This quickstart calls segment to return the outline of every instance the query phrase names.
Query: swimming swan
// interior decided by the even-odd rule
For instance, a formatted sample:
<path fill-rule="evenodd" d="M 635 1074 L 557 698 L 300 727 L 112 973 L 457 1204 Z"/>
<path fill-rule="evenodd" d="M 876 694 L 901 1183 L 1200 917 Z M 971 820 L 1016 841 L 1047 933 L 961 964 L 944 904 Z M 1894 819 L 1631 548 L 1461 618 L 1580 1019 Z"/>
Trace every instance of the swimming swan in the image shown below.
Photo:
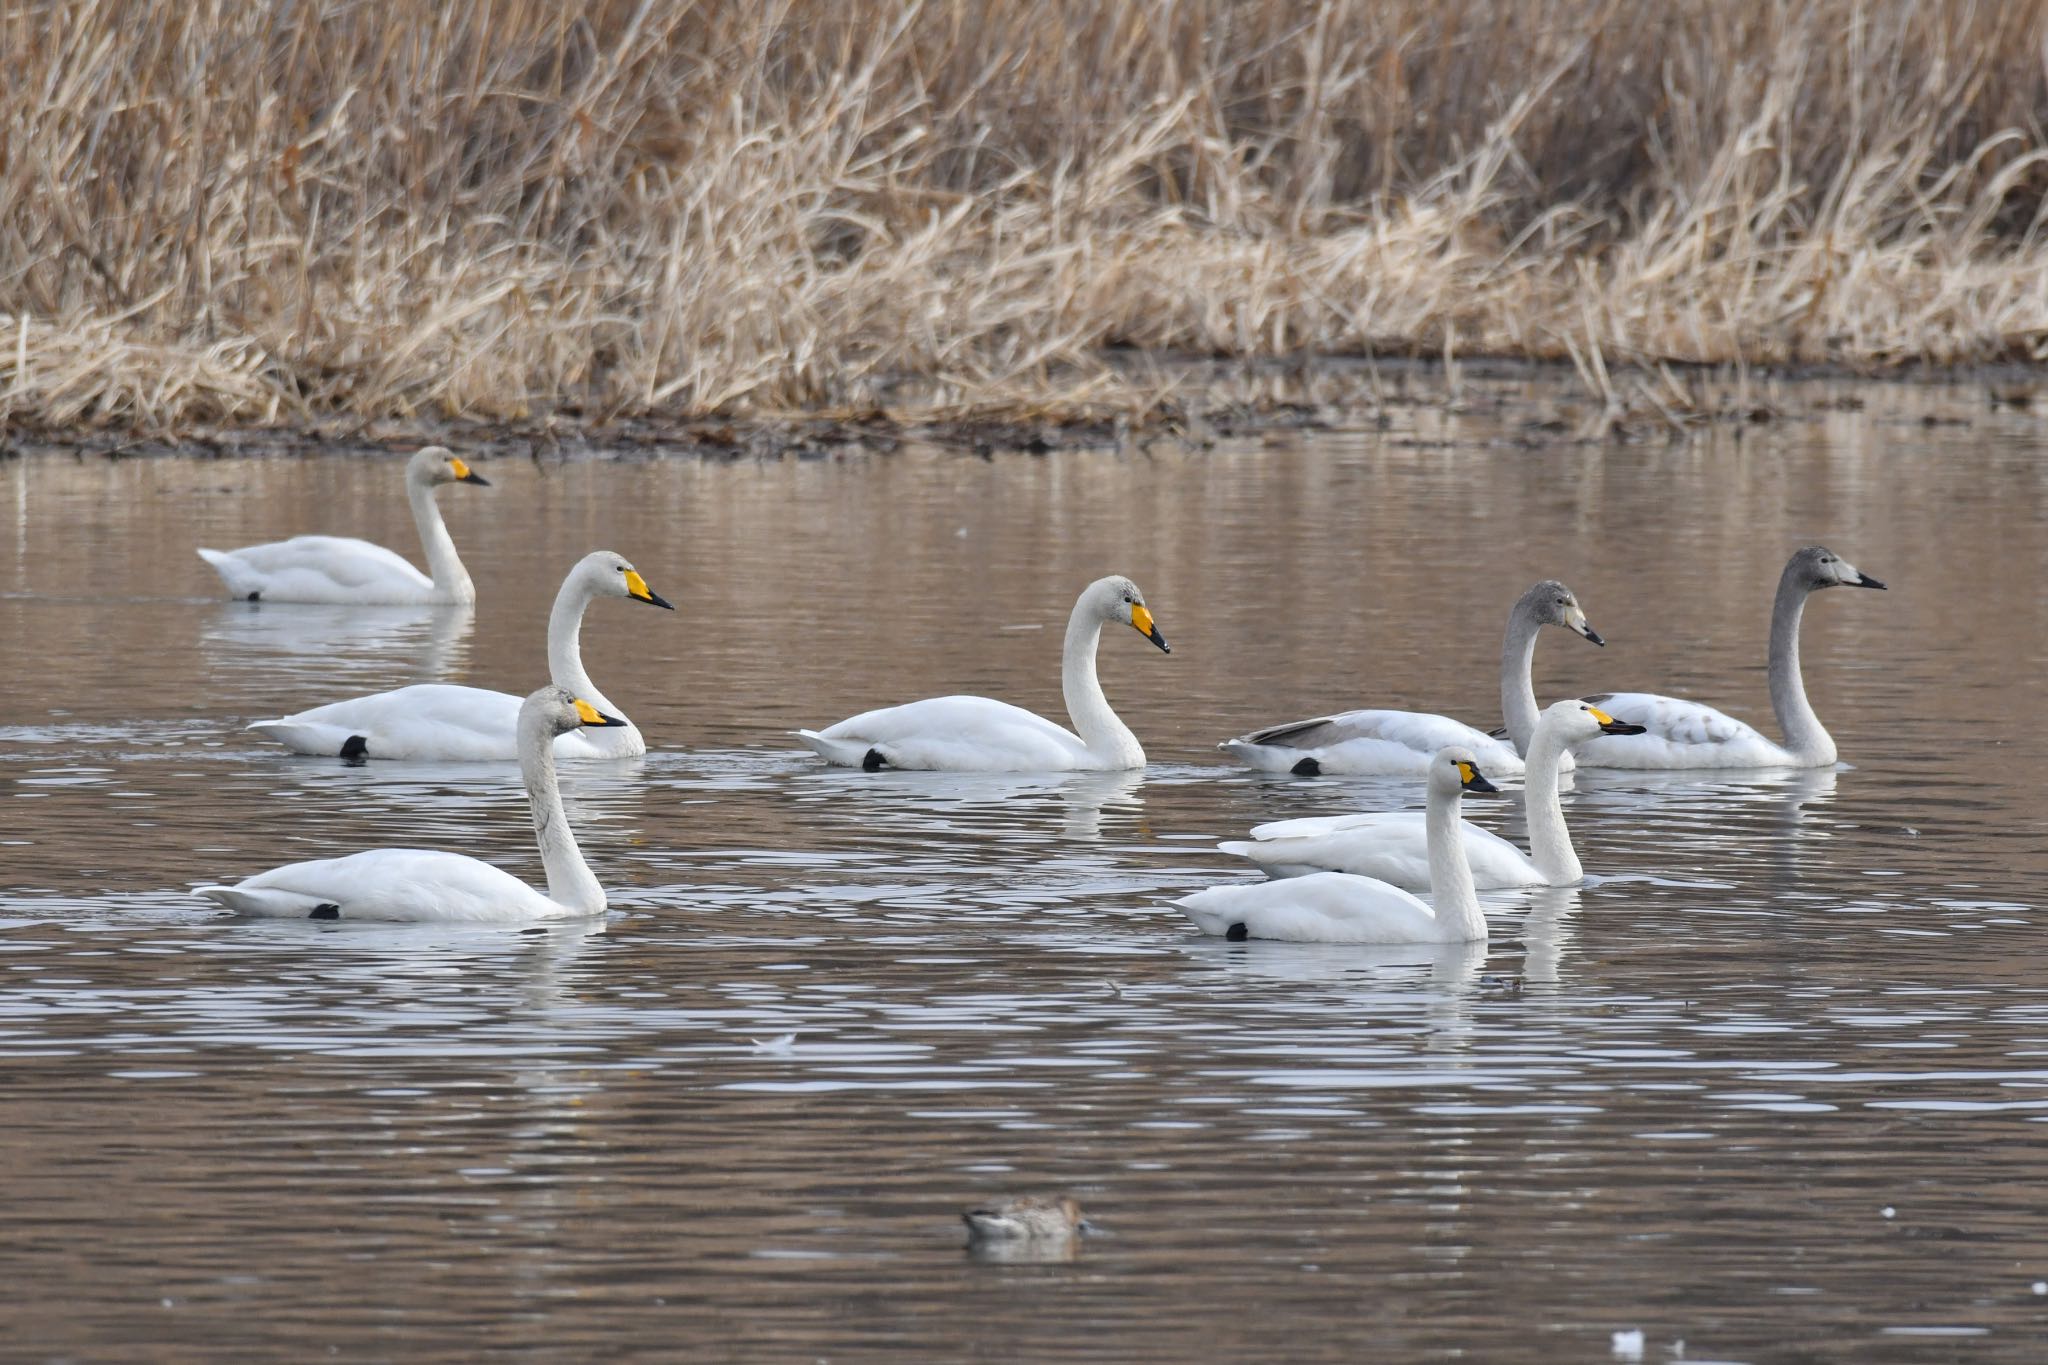
<path fill-rule="evenodd" d="M 443 483 L 460 482 L 489 486 L 487 481 L 445 447 L 429 446 L 416 452 L 406 465 L 406 491 L 432 576 L 422 575 L 412 564 L 388 549 L 360 539 L 309 535 L 227 551 L 200 548 L 196 552 L 217 570 L 235 598 L 248 600 L 342 604 L 467 604 L 475 602 L 475 589 L 459 558 L 434 499 L 434 488 Z"/>
<path fill-rule="evenodd" d="M 1599 694 L 1586 699 L 1619 718 L 1646 727 L 1640 736 L 1600 738 L 1580 747 L 1580 764 L 1589 767 L 1654 769 L 1699 768 L 1822 767 L 1837 762 L 1837 746 L 1814 713 L 1804 690 L 1799 661 L 1799 625 L 1808 594 L 1837 586 L 1885 589 L 1885 584 L 1864 574 L 1823 546 L 1809 546 L 1794 552 L 1781 575 L 1772 613 L 1768 674 L 1772 705 L 1786 743 L 1778 745 L 1745 723 L 1701 703 L 1648 693 Z"/>
<path fill-rule="evenodd" d="M 1020 707 L 978 696 L 947 696 L 864 712 L 820 731 L 796 730 L 799 740 L 832 764 L 851 767 L 1003 772 L 1136 769 L 1146 764 L 1142 746 L 1109 706 L 1096 675 L 1096 652 L 1103 623 L 1118 622 L 1130 625 L 1164 652 L 1172 652 L 1133 581 L 1112 575 L 1090 584 L 1079 596 L 1070 618 L 1064 644 L 1062 682 L 1073 733 Z"/>
<path fill-rule="evenodd" d="M 608 727 L 625 724 L 552 684 L 531 694 L 521 706 L 518 718 L 520 764 L 547 878 L 546 896 L 494 866 L 463 855 L 418 849 L 379 849 L 337 858 L 294 863 L 265 872 L 232 886 L 201 886 L 195 892 L 239 913 L 258 916 L 395 922 L 428 921 L 495 923 L 597 916 L 606 910 L 606 895 L 585 861 L 566 821 L 557 784 L 552 739 L 582 726 Z"/>
<path fill-rule="evenodd" d="M 299 753 L 356 758 L 477 761 L 516 758 L 521 697 L 478 687 L 439 684 L 420 684 L 319 706 L 279 719 L 259 721 L 247 727 Z M 653 592 L 631 563 L 611 551 L 595 551 L 579 560 L 563 581 L 549 618 L 548 651 L 550 681 L 606 713 L 618 716 L 618 709 L 590 682 L 580 655 L 580 628 L 587 605 L 597 597 L 620 597 L 672 610 L 671 604 Z M 639 756 L 647 751 L 643 734 L 627 720 L 598 734 L 575 729 L 554 740 L 557 758 L 610 758 Z"/>
<path fill-rule="evenodd" d="M 1298 774 L 1422 774 L 1438 749 L 1451 744 L 1469 748 L 1492 772 L 1519 775 L 1536 726 L 1537 708 L 1531 678 L 1534 646 L 1542 625 L 1557 624 L 1600 646 L 1605 642 L 1588 624 L 1572 590 L 1556 580 L 1545 580 L 1530 587 L 1511 607 L 1501 657 L 1501 697 L 1509 743 L 1442 715 L 1401 710 L 1364 709 L 1266 728 L 1218 745 L 1254 769 Z"/>
<path fill-rule="evenodd" d="M 1558 701 L 1540 714 L 1528 755 L 1524 800 L 1531 847 L 1530 855 L 1494 833 L 1461 821 L 1460 828 L 1467 860 L 1478 888 L 1574 884 L 1584 877 L 1566 825 L 1558 794 L 1562 757 L 1573 747 L 1600 735 L 1642 733 L 1643 727 L 1621 722 L 1586 701 Z M 1224 842 L 1219 850 L 1250 859 L 1271 877 L 1288 878 L 1332 870 L 1372 877 L 1414 891 L 1431 886 L 1425 814 L 1407 810 L 1287 820 L 1255 826 L 1251 841 Z"/>
<path fill-rule="evenodd" d="M 1386 882 L 1342 872 L 1324 871 L 1296 878 L 1213 887 L 1174 901 L 1204 933 L 1234 940 L 1250 938 L 1358 944 L 1451 943 L 1485 940 L 1488 933 L 1460 836 L 1460 801 L 1463 791 L 1495 792 L 1470 750 L 1451 745 L 1431 758 L 1427 772 L 1427 847 L 1435 910 L 1409 892 Z"/>

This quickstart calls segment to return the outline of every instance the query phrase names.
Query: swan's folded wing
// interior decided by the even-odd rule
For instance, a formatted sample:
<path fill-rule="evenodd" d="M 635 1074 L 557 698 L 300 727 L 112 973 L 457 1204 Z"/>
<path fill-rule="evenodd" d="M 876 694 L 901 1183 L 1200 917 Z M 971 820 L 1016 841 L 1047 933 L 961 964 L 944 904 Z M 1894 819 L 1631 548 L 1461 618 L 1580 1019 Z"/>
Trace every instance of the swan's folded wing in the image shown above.
<path fill-rule="evenodd" d="M 1610 693 L 1584 699 L 1623 721 L 1644 726 L 1647 732 L 1641 739 L 1659 739 L 1669 744 L 1685 746 L 1743 746 L 1771 742 L 1755 728 L 1712 707 L 1700 703 L 1658 694 L 1636 693 Z M 1626 745 L 1638 736 L 1606 736 L 1589 743 L 1602 748 Z"/>
<path fill-rule="evenodd" d="M 1497 742 L 1470 726 L 1441 715 L 1389 709 L 1362 709 L 1264 729 L 1242 737 L 1239 742 L 1307 750 L 1323 749 L 1358 740 L 1389 742 L 1429 753 L 1451 744 L 1485 750 L 1497 747 Z"/>
<path fill-rule="evenodd" d="M 226 551 L 246 571 L 272 579 L 285 575 L 315 575 L 340 589 L 359 589 L 397 583 L 431 586 L 431 580 L 402 556 L 382 546 L 356 538 L 308 535 Z"/>
<path fill-rule="evenodd" d="M 1086 746 L 1068 730 L 1022 708 L 989 698 L 957 695 L 924 700 L 862 713 L 818 732 L 824 740 L 860 743 L 880 751 L 891 765 L 904 768 L 989 771 L 1072 768 L 1088 758 Z"/>
<path fill-rule="evenodd" d="M 394 922 L 429 920 L 489 922 L 568 914 L 501 869 L 466 856 L 437 850 L 377 849 L 337 858 L 289 864 L 251 877 L 232 887 L 202 887 L 200 892 L 241 913 L 306 918 L 317 908 L 332 906 L 337 919 Z"/>
<path fill-rule="evenodd" d="M 1227 935 L 1233 925 L 1242 924 L 1250 937 L 1305 942 L 1405 943 L 1434 941 L 1438 936 L 1433 912 L 1415 896 L 1385 883 L 1340 873 L 1329 872 L 1290 880 L 1214 887 L 1174 901 L 1206 934 Z"/>
<path fill-rule="evenodd" d="M 485 689 L 451 684 L 420 684 L 326 704 L 281 718 L 256 722 L 249 727 L 301 753 L 334 754 L 350 739 L 362 739 L 361 756 L 379 758 L 475 760 L 516 758 L 516 728 L 521 698 Z"/>

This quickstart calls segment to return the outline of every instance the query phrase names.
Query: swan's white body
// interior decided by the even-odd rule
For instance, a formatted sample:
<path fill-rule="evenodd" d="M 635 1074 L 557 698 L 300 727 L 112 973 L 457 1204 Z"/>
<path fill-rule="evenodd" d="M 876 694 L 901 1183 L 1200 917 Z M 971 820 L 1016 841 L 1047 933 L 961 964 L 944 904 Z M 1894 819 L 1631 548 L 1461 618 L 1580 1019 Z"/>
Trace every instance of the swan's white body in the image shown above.
<path fill-rule="evenodd" d="M 196 892 L 236 912 L 254 916 L 398 922 L 416 921 L 501 923 L 597 916 L 606 910 L 606 895 L 583 858 L 562 810 L 551 743 L 554 736 L 579 725 L 609 726 L 620 723 L 552 685 L 525 699 L 518 718 L 521 772 L 529 799 L 548 884 L 545 896 L 493 865 L 459 854 L 417 849 L 384 849 L 282 866 L 230 886 L 202 886 Z"/>
<path fill-rule="evenodd" d="M 434 498 L 434 487 L 447 482 L 488 483 L 444 447 L 424 447 L 409 460 L 406 470 L 407 495 L 431 572 L 425 575 L 394 551 L 360 539 L 312 535 L 225 551 L 201 548 L 196 552 L 216 569 L 234 597 L 246 600 L 339 604 L 465 604 L 475 602 L 474 586 L 459 558 Z"/>
<path fill-rule="evenodd" d="M 466 685 L 421 684 L 323 705 L 277 719 L 256 722 L 247 727 L 299 753 L 402 760 L 504 761 L 517 757 L 517 722 L 523 699 L 506 693 Z M 617 596 L 666 608 L 671 605 L 653 592 L 629 562 L 611 551 L 595 551 L 578 561 L 562 583 L 548 622 L 548 655 L 551 682 L 614 717 L 621 712 L 590 682 L 580 654 L 580 629 L 587 606 L 597 597 Z M 553 748 L 558 758 L 617 758 L 644 755 L 647 743 L 637 727 L 628 722 L 591 731 L 579 728 L 556 737 Z"/>
<path fill-rule="evenodd" d="M 1435 909 L 1405 890 L 1384 881 L 1343 872 L 1324 871 L 1294 878 L 1208 888 L 1175 902 L 1204 933 L 1226 937 L 1357 944 L 1452 943 L 1486 939 L 1487 928 L 1461 838 L 1460 799 L 1463 789 L 1494 791 L 1469 751 L 1449 747 L 1432 760 L 1427 775 L 1427 855 Z"/>
<path fill-rule="evenodd" d="M 1303 774 L 1422 775 L 1442 747 L 1467 749 L 1490 771 L 1510 776 L 1520 774 L 1536 725 L 1537 710 L 1531 677 L 1535 642 L 1543 624 L 1559 624 L 1596 644 L 1603 644 L 1569 589 L 1553 579 L 1530 587 L 1511 608 L 1502 650 L 1500 680 L 1507 739 L 1503 740 L 1443 715 L 1388 709 L 1363 709 L 1262 729 L 1218 745 L 1255 770 Z"/>
<path fill-rule="evenodd" d="M 1642 735 L 1604 737 L 1580 746 L 1580 763 L 1588 768 L 1693 769 L 1832 766 L 1837 760 L 1837 747 L 1811 706 L 1804 690 L 1799 658 L 1799 627 L 1806 599 L 1814 591 L 1842 585 L 1883 589 L 1885 584 L 1869 577 L 1822 546 L 1799 549 L 1788 561 L 1774 598 L 1769 654 L 1769 689 L 1784 743 L 1773 741 L 1751 726 L 1705 704 L 1657 694 L 1609 693 L 1586 698 L 1621 720 L 1645 727 Z"/>
<path fill-rule="evenodd" d="M 1458 829 L 1476 887 L 1487 889 L 1537 885 L 1567 885 L 1580 881 L 1584 874 L 1566 825 L 1559 796 L 1561 761 L 1571 748 L 1605 733 L 1629 733 L 1635 729 L 1583 701 L 1566 700 L 1547 708 L 1539 719 L 1527 757 L 1526 814 L 1531 840 L 1530 855 L 1499 836 L 1461 820 Z M 1407 810 L 1275 821 L 1253 828 L 1251 841 L 1222 842 L 1219 850 L 1250 859 L 1274 878 L 1291 878 L 1333 870 L 1371 877 L 1414 891 L 1431 886 L 1426 814 Z"/>
<path fill-rule="evenodd" d="M 1020 707 L 980 696 L 953 695 L 868 711 L 818 731 L 798 730 L 798 739 L 830 763 L 850 767 L 997 772 L 1136 769 L 1145 766 L 1144 749 L 1108 704 L 1097 677 L 1096 654 L 1103 623 L 1115 620 L 1132 626 L 1166 652 L 1170 650 L 1133 582 L 1114 575 L 1097 581 L 1082 592 L 1071 614 L 1063 651 L 1063 692 L 1075 729 L 1071 731 Z"/>

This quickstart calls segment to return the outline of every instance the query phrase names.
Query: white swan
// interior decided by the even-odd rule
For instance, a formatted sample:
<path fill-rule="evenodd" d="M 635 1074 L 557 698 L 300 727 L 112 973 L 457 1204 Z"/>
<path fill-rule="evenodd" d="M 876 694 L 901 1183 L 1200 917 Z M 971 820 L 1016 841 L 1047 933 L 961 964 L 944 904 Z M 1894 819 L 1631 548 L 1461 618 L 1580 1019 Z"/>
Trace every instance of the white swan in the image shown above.
<path fill-rule="evenodd" d="M 459 558 L 434 499 L 435 486 L 456 481 L 488 486 L 488 482 L 443 446 L 429 446 L 415 453 L 406 466 L 406 489 L 432 577 L 423 574 L 401 556 L 381 546 L 360 539 L 310 535 L 228 551 L 200 548 L 197 553 L 216 569 L 235 598 L 254 601 L 400 605 L 474 603 L 475 589 Z"/>
<path fill-rule="evenodd" d="M 255 722 L 247 727 L 299 753 L 357 758 L 476 761 L 516 758 L 521 697 L 468 685 L 420 684 L 319 706 L 282 718 Z M 596 551 L 580 559 L 563 581 L 548 620 L 548 657 L 551 682 L 612 715 L 620 712 L 589 680 L 580 655 L 580 628 L 587 605 L 597 597 L 622 597 L 673 610 L 671 604 L 653 592 L 630 562 L 610 551 Z M 645 736 L 628 721 L 596 735 L 577 729 L 556 738 L 554 752 L 561 758 L 615 758 L 645 754 Z"/>
<path fill-rule="evenodd" d="M 1601 738 L 1580 747 L 1580 763 L 1588 767 L 1654 769 L 1699 768 L 1821 767 L 1836 763 L 1837 747 L 1813 710 L 1804 691 L 1799 659 L 1799 626 L 1807 596 L 1813 591 L 1840 586 L 1885 589 L 1885 584 L 1864 574 L 1823 546 L 1809 546 L 1794 552 L 1781 575 L 1774 602 L 1769 649 L 1768 679 L 1772 705 L 1786 742 L 1778 744 L 1745 723 L 1706 705 L 1655 693 L 1609 693 L 1586 698 L 1620 719 L 1643 726 L 1647 732 L 1638 736 Z"/>
<path fill-rule="evenodd" d="M 1572 844 L 1558 795 L 1562 757 L 1573 747 L 1600 735 L 1642 733 L 1642 727 L 1621 722 L 1587 702 L 1574 699 L 1557 702 L 1541 713 L 1528 754 L 1524 801 L 1532 853 L 1526 854 L 1508 840 L 1464 821 L 1459 828 L 1477 888 L 1573 884 L 1583 879 L 1583 869 Z M 1425 814 L 1407 810 L 1285 820 L 1254 827 L 1251 840 L 1218 844 L 1219 850 L 1249 859 L 1274 878 L 1298 877 L 1328 870 L 1369 876 L 1413 891 L 1431 886 Z"/>
<path fill-rule="evenodd" d="M 1296 878 L 1213 887 L 1174 901 L 1204 933 L 1234 940 L 1252 938 L 1359 944 L 1454 943 L 1486 939 L 1487 928 L 1460 836 L 1460 801 L 1463 791 L 1496 792 L 1471 751 L 1452 745 L 1431 758 L 1427 771 L 1427 847 L 1435 910 L 1407 891 L 1379 880 L 1342 872 L 1320 872 Z"/>
<path fill-rule="evenodd" d="M 1166 653 L 1171 651 L 1133 581 L 1112 575 L 1090 584 L 1079 596 L 1067 626 L 1062 667 L 1063 690 L 1074 732 L 1019 707 L 979 696 L 947 696 L 864 712 L 820 731 L 796 730 L 802 742 L 832 764 L 851 767 L 1003 772 L 1136 769 L 1146 764 L 1142 746 L 1110 707 L 1096 675 L 1096 652 L 1103 623 L 1128 623 Z"/>
<path fill-rule="evenodd" d="M 1510 609 L 1499 670 L 1507 741 L 1442 715 L 1390 709 L 1364 709 L 1266 728 L 1218 745 L 1255 770 L 1301 774 L 1422 774 L 1438 750 L 1452 744 L 1470 749 L 1490 770 L 1510 776 L 1519 774 L 1536 726 L 1537 709 L 1531 677 L 1535 641 L 1543 624 L 1557 624 L 1600 646 L 1605 642 L 1590 626 L 1573 592 L 1561 582 L 1547 579 L 1530 587 Z"/>
<path fill-rule="evenodd" d="M 201 886 L 195 891 L 234 911 L 255 916 L 396 922 L 427 921 L 494 923 L 597 916 L 606 910 L 606 895 L 584 859 L 566 821 L 558 789 L 552 740 L 580 726 L 615 726 L 624 724 L 552 684 L 535 692 L 521 705 L 518 720 L 520 765 L 547 877 L 546 896 L 490 864 L 460 854 L 416 849 L 382 849 L 279 867 L 230 886 Z"/>

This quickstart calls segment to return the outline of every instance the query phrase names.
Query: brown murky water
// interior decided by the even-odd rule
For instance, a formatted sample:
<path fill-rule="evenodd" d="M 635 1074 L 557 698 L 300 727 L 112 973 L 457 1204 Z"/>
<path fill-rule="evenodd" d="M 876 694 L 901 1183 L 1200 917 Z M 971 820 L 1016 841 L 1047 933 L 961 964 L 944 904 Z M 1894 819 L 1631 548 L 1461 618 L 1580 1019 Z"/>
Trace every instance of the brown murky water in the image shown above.
<path fill-rule="evenodd" d="M 321 528 L 416 550 L 391 460 L 16 461 L 0 467 L 0 1318 L 12 1357 L 53 1358 L 614 1356 L 1187 1359 L 1611 1359 L 1616 1331 L 1640 1330 L 1653 1359 L 2040 1359 L 2048 1325 L 2048 963 L 2041 943 L 2048 595 L 2048 426 L 1964 391 L 1860 390 L 1863 409 L 1675 446 L 1524 446 L 1510 383 L 1461 416 L 1404 409 L 1389 430 L 1177 450 L 984 459 L 931 450 L 810 462 L 489 464 L 495 488 L 440 495 L 482 597 L 474 615 L 229 604 L 192 550 Z M 1770 591 L 1787 552 L 1822 539 L 1893 588 L 1819 597 L 1806 617 L 1807 681 L 1851 768 L 1747 777 L 1582 775 L 1567 805 L 1593 887 L 1491 895 L 1492 945 L 1444 954 L 1202 940 L 1165 898 L 1243 872 L 1208 847 L 1259 820 L 1415 799 L 1397 784 L 1260 778 L 1216 763 L 1215 741 L 1257 723 L 1378 700 L 1497 722 L 1496 650 L 1507 603 L 1537 576 L 1569 581 L 1610 648 L 1551 633 L 1537 652 L 1540 694 L 1644 686 L 1705 697 L 1770 727 L 1761 661 Z M 186 889 L 288 860 L 398 842 L 450 847 L 539 875 L 512 769 L 294 759 L 239 731 L 248 720 L 410 680 L 537 686 L 545 612 L 561 572 L 594 547 L 627 553 L 679 612 L 600 602 L 584 630 L 591 672 L 655 745 L 645 761 L 570 770 L 570 812 L 615 905 L 602 931 L 399 929 L 222 920 Z M 825 772 L 782 732 L 920 694 L 982 690 L 1058 715 L 1058 634 L 1077 588 L 1108 570 L 1137 578 L 1176 649 L 1106 637 L 1104 682 L 1154 760 L 1144 776 L 985 778 Z M 958 1209 L 989 1193 L 1067 1189 L 1105 1229 L 1071 1264 L 986 1266 L 963 1258 Z"/>

